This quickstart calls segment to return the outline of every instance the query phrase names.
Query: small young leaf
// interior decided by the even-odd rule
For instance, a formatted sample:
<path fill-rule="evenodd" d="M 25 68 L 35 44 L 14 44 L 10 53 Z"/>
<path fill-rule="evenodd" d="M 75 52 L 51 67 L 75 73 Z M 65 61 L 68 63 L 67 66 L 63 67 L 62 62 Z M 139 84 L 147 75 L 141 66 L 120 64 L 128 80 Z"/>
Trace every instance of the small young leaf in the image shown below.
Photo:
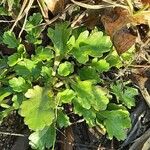
<path fill-rule="evenodd" d="M 137 94 L 138 96 L 138 90 L 134 88 L 128 86 L 124 86 L 124 88 L 122 84 L 118 82 L 116 85 L 112 85 L 111 87 L 112 91 L 116 96 L 117 100 L 120 101 L 130 109 L 132 106 L 135 106 L 135 98 L 134 98 Z"/>
<path fill-rule="evenodd" d="M 5 31 L 7 32 L 4 32 L 3 39 L 4 44 L 7 44 L 8 46 L 8 48 L 17 48 L 18 47 L 20 43 L 19 40 L 17 40 L 14 33 L 9 31 Z"/>
<path fill-rule="evenodd" d="M 39 13 L 34 13 L 33 15 L 29 17 L 29 19 L 26 24 L 25 29 L 27 32 L 32 31 L 34 27 L 39 25 L 42 21 L 42 15 Z"/>
<path fill-rule="evenodd" d="M 26 39 L 27 39 L 29 43 L 33 43 L 33 44 L 37 45 L 42 43 L 41 37 L 40 37 L 42 30 L 43 30 L 41 26 L 39 26 L 42 21 L 42 15 L 39 13 L 34 13 L 33 15 L 29 17 L 29 19 L 26 24 L 25 29 L 28 34 L 26 35 Z"/>
<path fill-rule="evenodd" d="M 0 101 L 1 103 L 4 99 L 12 94 L 12 90 L 9 88 L 11 87 L 7 88 L 0 88 Z"/>
<path fill-rule="evenodd" d="M 60 64 L 58 68 L 58 74 L 61 76 L 67 76 L 72 73 L 73 73 L 74 69 L 72 64 L 71 63 L 66 61 L 66 62 Z"/>
<path fill-rule="evenodd" d="M 24 103 L 21 104 L 21 116 L 25 117 L 24 120 L 25 124 L 27 124 L 29 128 L 36 131 L 38 130 L 42 130 L 43 128 L 52 124 L 55 117 L 54 110 L 52 103 L 52 102 L 54 103 L 50 94 L 50 92 L 49 90 L 35 85 L 33 89 L 29 89 L 25 95 L 27 99 L 28 98 L 30 99 L 22 102 Z"/>
<path fill-rule="evenodd" d="M 13 107 L 16 109 L 19 109 L 21 104 L 24 99 L 24 95 L 21 93 L 17 93 L 19 94 L 13 95 L 12 99 L 13 103 Z"/>
<path fill-rule="evenodd" d="M 116 51 L 114 50 L 109 54 L 108 55 L 106 59 L 107 62 L 109 63 L 110 67 L 114 67 L 113 66 L 118 68 L 122 67 L 123 64 L 122 63 L 120 57 Z"/>
<path fill-rule="evenodd" d="M 42 66 L 41 75 L 46 79 L 48 79 L 52 78 L 52 71 L 53 71 L 52 67 Z"/>
<path fill-rule="evenodd" d="M 22 92 L 27 90 L 29 86 L 26 82 L 24 78 L 20 77 L 17 78 L 15 77 L 9 80 L 9 82 L 10 87 L 12 87 L 12 89 L 16 92 Z"/>
<path fill-rule="evenodd" d="M 108 64 L 106 61 L 107 60 L 101 59 L 98 61 L 95 60 L 97 59 L 93 60 L 92 64 L 92 68 L 93 67 L 100 73 L 108 71 L 110 68 L 109 62 Z"/>
<path fill-rule="evenodd" d="M 74 91 L 70 89 L 67 89 L 61 92 L 58 92 L 57 97 L 59 99 L 60 103 L 70 103 L 75 96 L 75 92 Z"/>
<path fill-rule="evenodd" d="M 50 149 L 50 147 L 52 147 L 56 138 L 56 129 L 51 125 L 52 126 L 48 126 L 43 129 L 39 131 L 37 131 L 31 134 L 29 137 L 30 142 L 29 143 L 33 149 L 44 150 L 46 149 L 44 148 Z"/>

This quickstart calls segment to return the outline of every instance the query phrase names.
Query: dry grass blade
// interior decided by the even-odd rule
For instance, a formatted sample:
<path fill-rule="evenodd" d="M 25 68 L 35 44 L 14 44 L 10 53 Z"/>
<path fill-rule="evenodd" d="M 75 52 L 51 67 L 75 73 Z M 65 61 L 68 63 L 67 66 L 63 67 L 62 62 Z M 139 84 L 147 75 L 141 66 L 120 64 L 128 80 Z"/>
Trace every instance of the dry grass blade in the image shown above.
<path fill-rule="evenodd" d="M 13 31 L 14 28 L 17 24 L 20 19 L 24 17 L 23 14 L 24 11 L 28 2 L 28 0 L 25 0 L 23 3 L 20 11 L 12 27 L 10 30 L 11 31 Z"/>
<path fill-rule="evenodd" d="M 119 4 L 118 4 L 114 2 L 107 1 L 105 0 L 104 2 L 108 3 L 104 5 L 92 5 L 80 2 L 73 0 L 71 0 L 71 2 L 81 7 L 89 9 L 99 9 L 113 7 L 121 7 L 127 9 L 129 8 L 123 5 Z"/>

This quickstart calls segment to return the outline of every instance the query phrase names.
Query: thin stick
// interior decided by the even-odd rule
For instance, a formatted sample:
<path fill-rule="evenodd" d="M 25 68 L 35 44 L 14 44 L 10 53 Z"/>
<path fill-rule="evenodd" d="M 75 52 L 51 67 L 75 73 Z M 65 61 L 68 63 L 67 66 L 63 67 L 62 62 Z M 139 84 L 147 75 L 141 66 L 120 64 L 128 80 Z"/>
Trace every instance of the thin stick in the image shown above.
<path fill-rule="evenodd" d="M 27 12 L 25 16 L 24 22 L 21 30 L 18 37 L 20 38 L 23 31 L 24 31 L 27 20 L 28 12 Z"/>
<path fill-rule="evenodd" d="M 23 12 L 26 7 L 26 6 L 28 2 L 28 0 L 24 0 L 23 4 L 19 13 L 17 17 L 15 22 L 14 23 L 11 29 L 9 30 L 12 31 L 13 31 L 14 28 L 17 24 L 20 19 L 23 18 Z"/>
<path fill-rule="evenodd" d="M 0 134 L 5 135 L 15 136 L 24 137 L 28 137 L 28 135 L 19 134 L 15 133 L 4 132 L 0 131 Z"/>
<path fill-rule="evenodd" d="M 15 22 L 15 20 L 9 20 L 11 21 L 5 20 L 0 20 L 0 23 L 6 23 Z"/>
<path fill-rule="evenodd" d="M 27 20 L 28 13 L 34 1 L 35 0 L 30 0 L 27 6 L 24 11 L 25 17 L 24 23 L 21 30 L 19 34 L 19 38 L 20 37 L 25 27 Z"/>

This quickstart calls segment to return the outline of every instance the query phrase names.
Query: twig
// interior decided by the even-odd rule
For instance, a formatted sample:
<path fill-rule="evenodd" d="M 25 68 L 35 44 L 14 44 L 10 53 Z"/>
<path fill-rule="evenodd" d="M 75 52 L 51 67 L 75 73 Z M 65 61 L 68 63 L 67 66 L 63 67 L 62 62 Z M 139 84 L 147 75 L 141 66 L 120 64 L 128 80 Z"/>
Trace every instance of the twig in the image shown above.
<path fill-rule="evenodd" d="M 79 15 L 77 19 L 72 22 L 71 27 L 76 27 L 74 26 L 78 23 L 76 22 L 79 22 L 86 14 L 85 10 L 81 15 Z"/>
<path fill-rule="evenodd" d="M 15 20 L 9 20 L 11 21 L 5 20 L 0 20 L 0 23 L 6 23 L 15 22 Z"/>
<path fill-rule="evenodd" d="M 27 12 L 25 16 L 24 22 L 21 30 L 18 37 L 20 38 L 23 31 L 24 31 L 27 20 L 28 12 Z"/>
<path fill-rule="evenodd" d="M 15 133 L 4 132 L 0 131 L 0 134 L 5 135 L 15 136 L 24 137 L 28 137 L 28 135 L 19 134 Z"/>
<path fill-rule="evenodd" d="M 134 68 L 149 68 L 150 66 L 150 65 L 129 65 L 129 67 Z"/>
<path fill-rule="evenodd" d="M 139 87 L 140 92 L 141 90 L 142 95 L 144 98 L 148 106 L 150 107 L 150 96 L 146 88 L 145 87 L 141 88 L 143 87 Z"/>

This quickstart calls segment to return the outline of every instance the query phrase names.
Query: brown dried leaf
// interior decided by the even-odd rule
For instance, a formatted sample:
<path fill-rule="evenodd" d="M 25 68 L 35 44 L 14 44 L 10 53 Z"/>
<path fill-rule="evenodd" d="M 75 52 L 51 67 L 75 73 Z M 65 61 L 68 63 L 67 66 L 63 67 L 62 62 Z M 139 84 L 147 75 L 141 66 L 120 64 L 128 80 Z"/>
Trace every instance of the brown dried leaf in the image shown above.
<path fill-rule="evenodd" d="M 111 38 L 114 45 L 119 55 L 120 54 L 121 54 L 128 50 L 135 42 L 136 36 L 132 35 L 128 29 L 127 26 L 127 24 L 131 22 L 131 18 L 128 11 L 124 9 L 117 7 L 111 10 L 112 11 L 107 11 L 107 13 L 104 13 L 103 17 L 102 15 L 102 22 L 104 25 L 106 32 Z"/>
<path fill-rule="evenodd" d="M 59 12 L 63 11 L 64 7 L 64 2 L 65 4 L 64 0 L 44 0 L 44 1 L 46 4 L 48 8 L 54 15 L 59 13 Z"/>

